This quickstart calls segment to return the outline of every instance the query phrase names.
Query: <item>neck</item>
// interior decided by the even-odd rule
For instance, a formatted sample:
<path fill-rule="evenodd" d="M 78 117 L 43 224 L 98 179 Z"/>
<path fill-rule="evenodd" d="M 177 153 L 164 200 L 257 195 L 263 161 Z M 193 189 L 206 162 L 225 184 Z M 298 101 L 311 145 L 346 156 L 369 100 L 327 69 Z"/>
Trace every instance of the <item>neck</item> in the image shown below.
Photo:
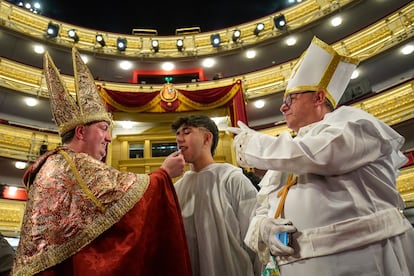
<path fill-rule="evenodd" d="M 215 163 L 214 159 L 210 156 L 209 158 L 198 160 L 198 161 L 191 164 L 191 170 L 195 172 L 199 172 L 200 171 L 209 165 Z"/>

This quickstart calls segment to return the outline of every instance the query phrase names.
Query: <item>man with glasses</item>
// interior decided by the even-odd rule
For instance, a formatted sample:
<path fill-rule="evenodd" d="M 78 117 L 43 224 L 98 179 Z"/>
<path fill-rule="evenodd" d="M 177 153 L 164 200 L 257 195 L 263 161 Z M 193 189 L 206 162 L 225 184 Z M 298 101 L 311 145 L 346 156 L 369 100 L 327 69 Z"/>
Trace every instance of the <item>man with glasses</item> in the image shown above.
<path fill-rule="evenodd" d="M 248 228 L 250 219 L 255 212 L 257 190 L 248 178 L 243 174 L 242 169 L 227 163 L 217 163 L 213 158 L 218 143 L 219 133 L 217 126 L 212 119 L 204 115 L 194 115 L 186 117 L 181 117 L 172 123 L 172 129 L 176 135 L 176 142 L 186 162 L 190 164 L 191 170 L 186 172 L 174 185 L 181 208 L 193 272 L 193 276 L 219 276 L 223 275 L 230 276 L 248 276 L 259 275 L 261 266 L 256 254 L 245 245 L 243 240 Z"/>
<path fill-rule="evenodd" d="M 361 109 L 345 106 L 334 109 L 345 90 L 358 61 L 338 54 L 333 48 L 314 37 L 309 47 L 298 61 L 289 80 L 280 110 L 284 116 L 288 127 L 296 132 L 295 138 L 286 132 L 274 137 L 251 130 L 245 125 L 239 122 L 239 128 L 229 128 L 236 136 L 234 142 L 237 160 L 240 165 L 268 170 L 260 183 L 261 187 L 257 197 L 259 206 L 249 228 L 245 241 L 248 246 L 257 252 L 261 260 L 265 264 L 275 260 L 283 276 L 315 275 L 322 276 L 345 275 L 413 275 L 414 229 L 402 213 L 404 203 L 396 187 L 396 180 L 400 168 L 407 160 L 400 150 L 404 142 L 404 138 L 387 125 Z M 283 231 L 289 233 L 289 239 L 285 245 L 275 236 Z"/>

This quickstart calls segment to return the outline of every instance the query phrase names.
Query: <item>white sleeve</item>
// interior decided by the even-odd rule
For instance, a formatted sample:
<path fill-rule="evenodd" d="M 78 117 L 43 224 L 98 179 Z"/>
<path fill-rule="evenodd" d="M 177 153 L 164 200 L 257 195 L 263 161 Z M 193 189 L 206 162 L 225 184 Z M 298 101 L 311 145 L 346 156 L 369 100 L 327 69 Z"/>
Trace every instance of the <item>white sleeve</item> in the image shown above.
<path fill-rule="evenodd" d="M 289 133 L 282 133 L 279 137 L 275 137 L 257 132 L 249 134 L 243 142 L 238 147 L 238 158 L 250 166 L 261 169 L 273 170 L 290 171 L 296 173 L 312 173 L 322 175 L 334 175 L 346 173 L 365 164 L 376 160 L 382 156 L 390 155 L 393 150 L 391 145 L 387 140 L 383 139 L 373 124 L 370 121 L 362 120 L 358 122 L 348 122 L 344 124 L 336 125 L 320 124 L 301 137 L 292 138 Z"/>

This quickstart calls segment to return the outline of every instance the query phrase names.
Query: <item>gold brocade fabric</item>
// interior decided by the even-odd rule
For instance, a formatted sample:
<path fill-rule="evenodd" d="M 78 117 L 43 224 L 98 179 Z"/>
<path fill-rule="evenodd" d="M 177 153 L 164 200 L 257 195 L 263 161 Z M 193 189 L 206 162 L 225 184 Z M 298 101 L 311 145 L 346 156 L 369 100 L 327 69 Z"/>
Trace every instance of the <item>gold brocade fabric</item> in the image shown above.
<path fill-rule="evenodd" d="M 61 135 L 76 127 L 74 126 L 90 123 L 96 121 L 103 121 L 112 122 L 112 115 L 107 112 L 91 73 L 86 65 L 83 61 L 80 54 L 76 48 L 72 48 L 72 54 L 75 82 L 76 101 L 70 94 L 58 70 L 49 54 L 46 52 L 44 56 L 44 70 L 46 82 L 50 96 L 50 101 L 53 117 L 59 129 Z"/>
<path fill-rule="evenodd" d="M 62 148 L 71 159 L 88 189 L 104 208 L 104 211 L 86 194 L 79 184 L 70 166 L 58 149 L 37 161 L 28 171 L 33 182 L 28 188 L 28 200 L 22 227 L 22 233 L 13 270 L 13 275 L 32 275 L 61 262 L 76 253 L 117 222 L 138 202 L 148 187 L 150 176 L 118 171 L 84 153 L 76 153 L 66 148 Z"/>

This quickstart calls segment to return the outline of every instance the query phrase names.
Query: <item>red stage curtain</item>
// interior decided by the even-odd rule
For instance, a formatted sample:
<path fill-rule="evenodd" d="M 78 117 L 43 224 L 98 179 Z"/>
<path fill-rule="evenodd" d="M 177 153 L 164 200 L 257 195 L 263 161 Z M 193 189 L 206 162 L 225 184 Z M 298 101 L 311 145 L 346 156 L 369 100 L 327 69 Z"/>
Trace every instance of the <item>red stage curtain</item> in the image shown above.
<path fill-rule="evenodd" d="M 241 81 L 237 80 L 236 82 L 230 85 L 208 89 L 190 90 L 176 89 L 177 95 L 176 99 L 170 102 L 164 101 L 160 95 L 160 91 L 146 92 L 126 92 L 110 90 L 100 86 L 98 88 L 110 111 L 139 112 L 153 113 L 170 112 L 181 112 L 207 110 L 227 106 L 233 127 L 239 120 L 247 124 L 247 117 L 245 107 L 245 103 Z"/>

